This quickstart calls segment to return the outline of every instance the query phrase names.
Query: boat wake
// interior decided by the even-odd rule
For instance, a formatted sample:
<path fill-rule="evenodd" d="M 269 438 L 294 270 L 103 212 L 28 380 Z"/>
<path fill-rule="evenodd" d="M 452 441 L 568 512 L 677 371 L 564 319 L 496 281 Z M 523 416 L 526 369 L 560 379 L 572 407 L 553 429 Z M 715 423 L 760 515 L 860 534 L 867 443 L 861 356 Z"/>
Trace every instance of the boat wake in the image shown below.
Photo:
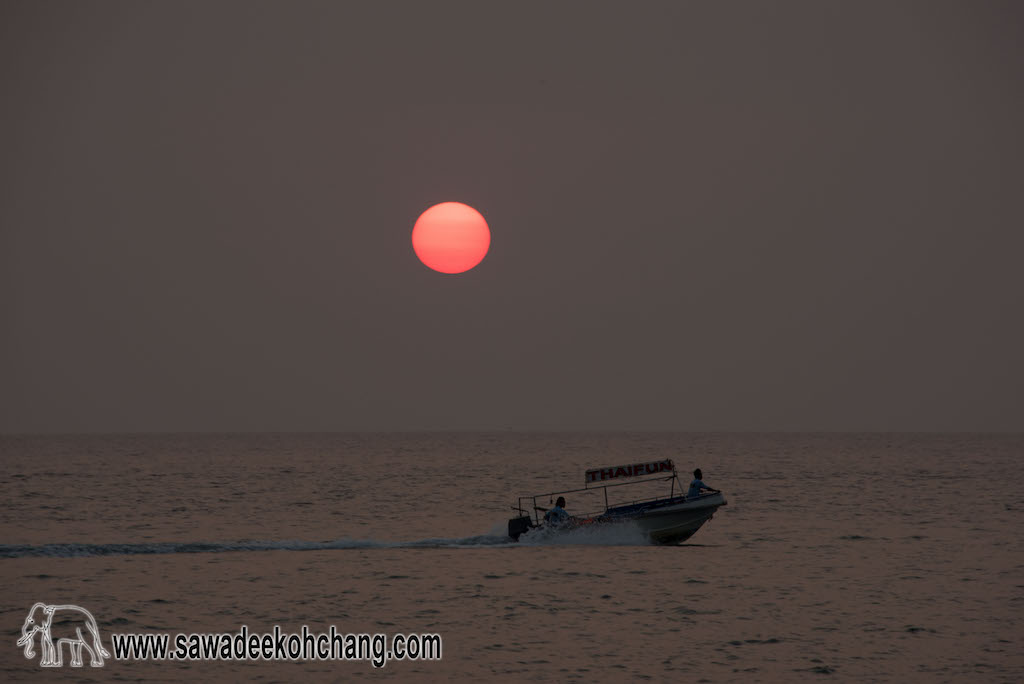
<path fill-rule="evenodd" d="M 590 545 L 601 546 L 649 546 L 654 544 L 648 534 L 636 524 L 628 523 L 609 525 L 592 525 L 563 530 L 553 530 L 542 528 L 531 529 L 520 536 L 518 544 L 530 546 Z"/>
<path fill-rule="evenodd" d="M 39 557 L 80 557 L 126 555 L 139 555 L 276 551 L 315 551 L 361 549 L 432 548 L 453 548 L 514 545 L 508 537 L 498 537 L 491 535 L 479 535 L 474 537 L 443 539 L 428 539 L 413 541 L 387 541 L 342 539 L 322 542 L 297 540 L 285 541 L 265 541 L 253 540 L 219 543 L 197 542 L 179 542 L 100 544 L 64 543 L 35 545 L 0 545 L 0 558 Z"/>
<path fill-rule="evenodd" d="M 461 548 L 584 545 L 648 545 L 649 542 L 640 530 L 628 525 L 620 525 L 589 529 L 579 529 L 551 534 L 537 529 L 522 536 L 518 544 L 498 529 L 504 525 L 496 525 L 492 531 L 486 534 L 460 538 L 433 538 L 411 541 L 392 541 L 343 539 L 319 542 L 302 540 L 276 541 L 249 540 L 233 542 L 166 542 L 101 544 L 59 543 L 36 545 L 0 545 L 0 558 L 45 557 L 67 558 L 105 556 L 273 551 L 309 551 L 418 548 Z"/>

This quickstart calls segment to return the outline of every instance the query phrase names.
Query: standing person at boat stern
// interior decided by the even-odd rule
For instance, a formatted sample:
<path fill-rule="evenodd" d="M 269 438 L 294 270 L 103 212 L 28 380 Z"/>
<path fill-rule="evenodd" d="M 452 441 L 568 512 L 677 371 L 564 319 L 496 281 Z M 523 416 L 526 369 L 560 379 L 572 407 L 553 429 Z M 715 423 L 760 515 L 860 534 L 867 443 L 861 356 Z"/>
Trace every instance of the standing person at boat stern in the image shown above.
<path fill-rule="evenodd" d="M 686 496 L 687 498 L 698 497 L 703 489 L 704 490 L 714 493 L 720 492 L 720 490 L 712 488 L 705 484 L 702 479 L 702 470 L 698 468 L 693 471 L 694 479 L 690 482 L 689 490 Z"/>

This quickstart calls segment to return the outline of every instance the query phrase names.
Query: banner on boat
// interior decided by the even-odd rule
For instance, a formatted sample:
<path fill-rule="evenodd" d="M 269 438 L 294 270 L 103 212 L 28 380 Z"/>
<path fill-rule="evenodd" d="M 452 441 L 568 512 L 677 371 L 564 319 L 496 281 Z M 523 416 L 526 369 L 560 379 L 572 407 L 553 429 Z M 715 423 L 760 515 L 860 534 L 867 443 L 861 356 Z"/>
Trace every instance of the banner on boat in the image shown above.
<path fill-rule="evenodd" d="M 585 482 L 588 484 L 620 478 L 634 477 L 648 475 L 653 475 L 666 472 L 671 473 L 674 469 L 674 465 L 671 459 L 666 460 L 595 469 L 586 471 Z"/>

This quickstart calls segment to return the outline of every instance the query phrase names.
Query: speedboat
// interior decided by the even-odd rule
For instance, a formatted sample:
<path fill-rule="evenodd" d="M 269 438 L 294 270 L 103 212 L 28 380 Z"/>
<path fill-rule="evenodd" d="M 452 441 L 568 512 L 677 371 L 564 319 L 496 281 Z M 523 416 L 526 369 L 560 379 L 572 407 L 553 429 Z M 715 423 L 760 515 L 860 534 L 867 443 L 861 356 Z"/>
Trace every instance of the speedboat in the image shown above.
<path fill-rule="evenodd" d="M 520 514 L 508 521 L 508 536 L 517 541 L 527 531 L 538 529 L 551 533 L 567 532 L 584 527 L 633 524 L 655 543 L 677 544 L 689 538 L 711 519 L 718 508 L 728 504 L 719 491 L 687 498 L 683 493 L 683 487 L 671 458 L 666 460 L 587 470 L 583 488 L 519 497 L 517 505 L 511 508 Z M 599 512 L 573 516 L 566 522 L 556 525 L 547 523 L 541 515 L 549 509 L 539 506 L 538 501 L 553 501 L 557 495 L 575 495 L 583 499 L 603 496 L 604 508 Z M 668 496 L 634 499 L 629 499 L 630 493 L 638 491 L 638 485 L 659 482 L 671 483 Z M 629 482 L 614 482 L 628 477 Z M 621 487 L 633 487 L 627 491 Z"/>

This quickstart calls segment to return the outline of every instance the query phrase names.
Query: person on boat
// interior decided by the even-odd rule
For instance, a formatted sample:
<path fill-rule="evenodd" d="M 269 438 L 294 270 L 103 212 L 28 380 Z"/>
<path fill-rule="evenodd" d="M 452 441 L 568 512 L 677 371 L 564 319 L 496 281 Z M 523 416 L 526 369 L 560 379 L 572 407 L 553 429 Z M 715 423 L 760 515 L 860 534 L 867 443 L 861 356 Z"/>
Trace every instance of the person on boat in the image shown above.
<path fill-rule="evenodd" d="M 693 471 L 694 478 L 690 484 L 686 498 L 699 497 L 702 491 L 708 491 L 714 493 L 720 492 L 720 490 L 710 487 L 703 482 L 701 469 L 698 468 Z"/>
<path fill-rule="evenodd" d="M 544 515 L 545 521 L 550 525 L 557 527 L 564 525 L 570 520 L 570 516 L 564 508 L 566 504 L 565 498 L 561 496 L 555 501 L 555 506 L 547 511 Z"/>

